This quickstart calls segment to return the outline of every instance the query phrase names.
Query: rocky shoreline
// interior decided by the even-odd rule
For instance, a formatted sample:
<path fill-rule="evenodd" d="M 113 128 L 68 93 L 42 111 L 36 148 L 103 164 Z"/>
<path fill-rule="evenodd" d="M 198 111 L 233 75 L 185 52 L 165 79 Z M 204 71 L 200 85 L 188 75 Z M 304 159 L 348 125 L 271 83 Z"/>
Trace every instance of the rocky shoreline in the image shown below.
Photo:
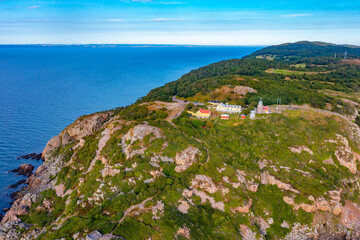
<path fill-rule="evenodd" d="M 24 182 L 20 181 L 9 186 L 14 186 L 19 183 L 19 185 L 25 183 L 27 186 L 12 194 L 11 198 L 15 200 L 9 210 L 8 208 L 3 218 L 0 215 L 0 240 L 17 239 L 29 239 L 41 233 L 39 232 L 33 232 L 27 237 L 21 237 L 21 232 L 22 232 L 30 227 L 23 223 L 19 217 L 26 214 L 33 203 L 37 202 L 40 192 L 53 188 L 55 183 L 51 176 L 55 176 L 64 166 L 64 162 L 62 160 L 62 156 L 55 157 L 51 154 L 52 150 L 61 145 L 66 144 L 72 141 L 80 141 L 80 139 L 94 132 L 99 130 L 104 122 L 109 119 L 109 113 L 99 113 L 81 117 L 72 124 L 66 128 L 60 133 L 48 141 L 46 146 L 41 154 L 32 154 L 24 155 L 25 159 L 31 158 L 37 160 L 39 157 L 45 161 L 41 164 L 33 174 L 34 167 L 29 164 L 23 164 L 18 168 L 10 171 L 12 172 L 28 176 L 28 179 Z"/>
<path fill-rule="evenodd" d="M 17 158 L 18 159 L 26 159 L 41 160 L 42 158 L 42 153 L 36 154 L 38 153 L 29 153 L 31 154 L 22 155 Z"/>
<path fill-rule="evenodd" d="M 16 201 L 24 196 L 24 190 L 25 192 L 28 184 L 27 180 L 33 175 L 33 172 L 35 168 L 32 164 L 28 163 L 22 163 L 18 168 L 8 171 L 8 173 L 14 173 L 17 175 L 26 177 L 26 179 L 22 179 L 15 182 L 6 187 L 8 188 L 6 189 L 17 189 L 20 185 L 26 185 L 16 191 L 9 194 L 9 196 L 12 201 L 9 205 L 13 206 Z M 31 154 L 22 155 L 17 158 L 18 159 L 26 159 L 26 160 L 30 159 L 35 160 L 42 160 L 42 153 L 29 153 Z M 6 214 L 12 207 L 8 207 L 10 208 L 4 208 L 0 214 L 0 222 L 2 221 L 5 216 L 2 214 L 6 215 Z"/>

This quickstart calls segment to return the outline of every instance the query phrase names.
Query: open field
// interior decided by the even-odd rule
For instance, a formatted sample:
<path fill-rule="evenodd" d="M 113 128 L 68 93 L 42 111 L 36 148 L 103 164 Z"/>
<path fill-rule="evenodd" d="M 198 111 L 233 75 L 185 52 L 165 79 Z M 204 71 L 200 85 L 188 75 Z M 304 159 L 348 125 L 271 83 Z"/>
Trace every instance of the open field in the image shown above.
<path fill-rule="evenodd" d="M 305 74 L 309 75 L 320 74 L 325 74 L 330 72 L 331 71 L 321 72 L 312 72 L 296 71 L 284 69 L 277 69 L 271 68 L 264 71 L 267 73 L 279 74 L 288 75 L 301 75 Z"/>
<path fill-rule="evenodd" d="M 302 64 L 289 65 L 292 67 L 301 68 L 305 68 L 306 66 L 306 64 L 304 63 L 300 63 Z"/>
<path fill-rule="evenodd" d="M 325 89 L 326 90 L 322 90 L 318 91 L 334 97 L 338 97 L 339 98 L 348 100 L 354 102 L 358 104 L 360 104 L 360 92 L 348 93 L 347 93 Z"/>
<path fill-rule="evenodd" d="M 262 59 L 271 60 L 271 61 L 275 59 L 276 55 L 260 55 L 255 57 L 258 59 Z"/>
<path fill-rule="evenodd" d="M 358 59 L 354 59 L 350 60 L 343 60 L 342 63 L 344 64 L 355 65 L 360 66 L 360 60 Z"/>

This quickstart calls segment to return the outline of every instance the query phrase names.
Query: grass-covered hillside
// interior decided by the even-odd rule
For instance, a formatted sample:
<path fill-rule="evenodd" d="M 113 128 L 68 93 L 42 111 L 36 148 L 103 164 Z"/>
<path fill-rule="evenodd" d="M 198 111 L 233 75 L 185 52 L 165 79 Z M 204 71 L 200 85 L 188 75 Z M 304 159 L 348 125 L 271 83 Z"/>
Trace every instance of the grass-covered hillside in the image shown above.
<path fill-rule="evenodd" d="M 84 239 L 90 233 L 96 230 L 106 239 L 328 239 L 356 239 L 360 231 L 359 185 L 360 153 L 360 128 L 356 125 L 360 100 L 358 89 L 360 82 L 360 68 L 356 65 L 334 60 L 331 64 L 313 67 L 307 63 L 297 64 L 264 59 L 240 59 L 220 62 L 192 71 L 176 81 L 151 91 L 147 96 L 130 106 L 82 117 L 59 134 L 50 140 L 44 152 L 45 162 L 28 181 L 29 187 L 23 192 L 24 197 L 16 201 L 0 226 L 0 235 L 16 240 L 23 236 L 29 239 Z M 255 119 L 241 119 L 239 115 L 230 115 L 230 120 L 221 120 L 216 114 L 207 119 L 195 119 L 185 111 L 208 107 L 207 100 L 217 100 L 242 105 L 246 114 L 255 107 L 261 96 L 266 106 L 275 104 L 280 97 L 283 104 L 276 112 L 268 114 L 257 114 Z M 303 72 L 294 74 L 285 71 Z M 318 72 L 309 75 L 304 72 Z"/>

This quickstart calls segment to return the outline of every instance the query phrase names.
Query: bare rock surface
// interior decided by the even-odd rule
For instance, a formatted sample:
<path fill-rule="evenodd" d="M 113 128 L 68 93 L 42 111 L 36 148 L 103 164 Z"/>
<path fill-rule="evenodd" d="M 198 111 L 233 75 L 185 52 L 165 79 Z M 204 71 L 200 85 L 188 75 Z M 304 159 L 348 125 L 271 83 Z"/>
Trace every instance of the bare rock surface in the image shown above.
<path fill-rule="evenodd" d="M 246 240 L 257 240 L 256 235 L 248 226 L 244 225 L 240 225 L 240 233 L 243 239 Z"/>
<path fill-rule="evenodd" d="M 101 162 L 106 162 L 105 158 L 101 156 L 101 150 L 104 148 L 111 137 L 110 133 L 110 129 L 109 128 L 105 128 L 102 132 L 98 144 L 98 149 L 97 149 L 95 158 L 91 161 L 90 165 L 86 173 L 90 172 L 94 167 L 97 160 L 103 160 L 103 159 L 105 160 Z"/>
<path fill-rule="evenodd" d="M 185 227 L 181 227 L 183 228 L 179 228 L 177 232 L 177 236 L 182 236 L 188 239 L 190 239 L 190 232 L 189 228 Z"/>
<path fill-rule="evenodd" d="M 19 175 L 23 175 L 28 177 L 32 175 L 34 168 L 34 166 L 30 164 L 26 163 L 22 164 L 16 169 L 11 170 L 11 172 L 17 173 Z"/>
<path fill-rule="evenodd" d="M 348 228 L 358 230 L 356 231 L 360 231 L 360 208 L 356 205 L 350 201 L 346 201 L 345 204 L 345 206 L 343 206 L 341 214 L 341 220 L 343 225 Z"/>
<path fill-rule="evenodd" d="M 308 154 L 313 155 L 313 151 L 311 150 L 306 146 L 291 146 L 293 147 L 289 147 L 289 148 L 292 152 L 300 154 L 301 153 L 304 151 L 310 153 Z"/>
<path fill-rule="evenodd" d="M 244 206 L 240 206 L 233 209 L 231 210 L 234 212 L 236 211 L 240 213 L 249 213 L 250 211 L 250 209 L 252 205 L 252 199 L 250 199 Z"/>
<path fill-rule="evenodd" d="M 78 140 L 79 140 L 84 137 L 89 135 L 94 132 L 100 130 L 104 122 L 108 119 L 109 115 L 108 113 L 98 113 L 90 115 L 84 116 L 83 116 L 78 119 L 72 124 L 64 130 L 64 134 L 67 133 L 71 139 Z M 62 142 L 62 144 L 66 144 L 69 142 Z"/>
<path fill-rule="evenodd" d="M 179 200 L 179 204 L 180 203 L 178 207 L 178 210 L 183 213 L 185 214 L 188 213 L 188 208 L 189 210 L 190 206 L 188 202 L 183 200 Z"/>
<path fill-rule="evenodd" d="M 21 198 L 15 201 L 14 203 L 8 212 L 6 213 L 1 222 L 2 223 L 10 222 L 10 221 L 14 222 L 18 222 L 21 220 L 17 217 L 27 213 L 27 209 L 31 206 L 32 203 L 36 202 L 37 198 L 37 195 L 29 193 L 27 193 Z"/>
<path fill-rule="evenodd" d="M 258 224 L 260 228 L 260 230 L 259 228 L 261 234 L 264 236 L 266 235 L 266 230 L 271 227 L 268 222 L 261 217 L 259 217 L 258 220 Z"/>
<path fill-rule="evenodd" d="M 178 165 L 175 167 L 175 171 L 177 172 L 181 172 L 185 171 L 195 162 L 197 153 L 199 152 L 199 149 L 196 148 L 192 146 L 189 146 L 189 147 L 182 151 L 177 153 L 175 159 L 175 163 Z"/>
<path fill-rule="evenodd" d="M 217 191 L 217 187 L 216 186 L 210 177 L 209 177 L 205 175 L 196 175 L 195 179 L 192 180 L 191 183 L 193 189 L 200 188 L 211 194 L 216 192 Z"/>
<path fill-rule="evenodd" d="M 356 173 L 357 171 L 356 161 L 356 157 L 355 157 L 347 139 L 344 137 L 340 135 L 337 135 L 339 142 L 342 143 L 342 146 L 338 147 L 339 148 L 335 151 L 335 155 L 340 163 L 342 165 L 348 168 L 352 173 Z"/>
<path fill-rule="evenodd" d="M 290 184 L 284 183 L 277 179 L 273 176 L 266 172 L 262 172 L 264 173 L 261 173 L 261 183 L 265 185 L 267 184 L 276 185 L 281 189 L 294 192 L 295 193 L 299 193 L 299 191 L 293 188 Z"/>
<path fill-rule="evenodd" d="M 191 197 L 194 195 L 200 197 L 202 205 L 208 201 L 214 209 L 219 209 L 217 210 L 225 211 L 225 205 L 222 201 L 216 202 L 214 198 L 211 196 L 210 196 L 205 192 L 196 189 L 188 190 L 190 189 L 185 189 L 182 194 L 185 198 L 187 198 L 191 203 Z"/>
<path fill-rule="evenodd" d="M 40 152 L 40 154 L 34 153 L 29 153 L 31 154 L 22 155 L 17 158 L 20 159 L 29 159 L 40 160 L 42 155 Z"/>
<path fill-rule="evenodd" d="M 91 115 L 83 116 L 79 118 L 72 124 L 65 128 L 61 133 L 49 140 L 47 144 L 42 153 L 42 157 L 44 160 L 49 151 L 57 147 L 68 143 L 73 140 L 79 140 L 86 136 L 87 136 L 96 131 L 100 130 L 103 123 L 109 118 L 109 113 L 97 113 Z"/>
<path fill-rule="evenodd" d="M 142 125 L 137 125 L 133 128 L 129 130 L 127 134 L 125 134 L 122 138 L 122 149 L 125 154 L 126 154 L 127 158 L 131 158 L 133 156 L 137 154 L 143 154 L 146 149 L 146 146 L 140 146 L 142 147 L 136 149 L 132 149 L 131 144 L 138 140 L 142 141 L 145 136 L 152 134 L 153 138 L 161 138 L 164 136 L 162 130 L 156 127 L 151 126 L 146 124 L 140 124 Z"/>

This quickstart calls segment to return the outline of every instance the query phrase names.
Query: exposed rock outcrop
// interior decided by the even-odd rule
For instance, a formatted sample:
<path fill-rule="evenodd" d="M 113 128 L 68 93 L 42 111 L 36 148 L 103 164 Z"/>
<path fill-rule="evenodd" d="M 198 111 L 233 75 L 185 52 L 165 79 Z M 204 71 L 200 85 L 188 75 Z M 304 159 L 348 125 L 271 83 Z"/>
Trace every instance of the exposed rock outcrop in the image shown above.
<path fill-rule="evenodd" d="M 11 170 L 10 172 L 13 172 L 18 174 L 19 175 L 23 175 L 28 177 L 32 175 L 34 168 L 34 166 L 30 164 L 26 163 L 25 163 L 23 164 L 22 164 L 16 169 Z"/>
<path fill-rule="evenodd" d="M 177 232 L 177 236 L 182 236 L 188 239 L 190 239 L 190 232 L 189 228 L 185 227 L 181 228 L 179 228 Z"/>
<path fill-rule="evenodd" d="M 338 147 L 336 151 L 335 150 L 335 155 L 340 163 L 342 165 L 348 168 L 352 173 L 356 173 L 357 171 L 356 161 L 356 157 L 355 157 L 347 139 L 344 137 L 340 135 L 337 135 L 339 142 L 342 143 L 342 146 Z"/>
<path fill-rule="evenodd" d="M 309 200 L 313 201 L 315 203 L 313 204 L 304 203 L 296 204 L 293 198 L 285 196 L 283 197 L 283 201 L 288 204 L 293 206 L 295 210 L 299 210 L 300 208 L 309 213 L 313 213 L 317 211 L 330 212 L 334 214 L 334 215 L 338 215 L 340 214 L 342 210 L 342 206 L 340 202 L 341 198 L 340 199 L 340 194 L 342 190 L 338 190 L 334 190 L 329 192 L 330 200 L 327 200 L 323 197 L 314 198 L 311 196 L 309 196 Z"/>
<path fill-rule="evenodd" d="M 244 240 L 257 240 L 256 235 L 248 226 L 244 225 L 240 225 L 240 231 L 241 235 Z"/>
<path fill-rule="evenodd" d="M 37 198 L 37 195 L 31 193 L 27 193 L 21 198 L 15 201 L 10 210 L 6 213 L 1 222 L 1 223 L 5 223 L 10 221 L 15 222 L 17 222 L 21 220 L 17 217 L 27 213 L 27 209 L 31 206 L 32 203 L 36 202 Z"/>
<path fill-rule="evenodd" d="M 42 155 L 43 154 L 39 153 L 41 154 L 31 153 L 29 154 L 28 154 L 20 156 L 19 157 L 18 159 L 29 159 L 40 160 Z"/>
<path fill-rule="evenodd" d="M 199 152 L 199 149 L 196 148 L 192 146 L 189 146 L 189 147 L 182 151 L 177 153 L 175 159 L 175 163 L 178 165 L 175 167 L 175 171 L 177 172 L 181 172 L 185 171 L 195 162 L 197 153 Z"/>
<path fill-rule="evenodd" d="M 127 134 L 125 134 L 122 138 L 122 149 L 125 154 L 126 154 L 127 158 L 131 158 L 133 156 L 137 154 L 143 154 L 146 149 L 146 146 L 140 143 L 140 147 L 135 149 L 131 147 L 133 143 L 139 140 L 140 141 L 144 139 L 144 137 L 150 134 L 152 135 L 152 139 L 157 138 L 161 138 L 164 136 L 162 130 L 156 127 L 151 126 L 146 124 L 140 124 L 142 125 L 137 125 L 133 128 L 129 130 Z"/>
<path fill-rule="evenodd" d="M 73 140 L 79 140 L 84 137 L 89 135 L 94 132 L 100 130 L 104 122 L 107 120 L 110 114 L 105 112 L 103 113 L 98 113 L 80 117 L 75 122 L 64 129 L 61 133 L 49 140 L 47 144 L 42 153 L 42 158 L 45 159 L 49 151 L 61 145 L 64 145 L 68 143 Z"/>
<path fill-rule="evenodd" d="M 16 188 L 21 185 L 27 182 L 25 181 L 27 180 L 23 179 L 21 180 L 20 180 L 15 183 L 8 186 L 8 188 Z"/>
<path fill-rule="evenodd" d="M 195 179 L 192 180 L 191 183 L 193 189 L 200 188 L 206 191 L 211 194 L 216 192 L 217 191 L 217 187 L 216 186 L 210 177 L 209 177 L 205 175 L 196 175 Z"/>
<path fill-rule="evenodd" d="M 267 184 L 276 185 L 281 189 L 294 192 L 295 193 L 299 193 L 299 191 L 293 188 L 290 184 L 284 183 L 277 179 L 273 176 L 266 172 L 262 172 L 264 173 L 261 173 L 261 183 L 265 185 Z"/>
<path fill-rule="evenodd" d="M 232 209 L 233 212 L 238 211 L 236 212 L 243 213 L 249 213 L 250 209 L 252 205 L 252 199 L 250 199 L 247 203 L 246 205 L 237 207 L 234 209 Z"/>
<path fill-rule="evenodd" d="M 292 152 L 300 154 L 300 153 L 304 151 L 310 153 L 308 154 L 313 155 L 313 151 L 311 150 L 306 146 L 291 146 L 293 147 L 289 147 L 289 148 Z"/>
<path fill-rule="evenodd" d="M 345 201 L 345 206 L 343 206 L 341 216 L 341 221 L 344 226 L 348 228 L 353 229 L 357 231 L 360 231 L 360 208 L 356 205 L 350 201 Z"/>

